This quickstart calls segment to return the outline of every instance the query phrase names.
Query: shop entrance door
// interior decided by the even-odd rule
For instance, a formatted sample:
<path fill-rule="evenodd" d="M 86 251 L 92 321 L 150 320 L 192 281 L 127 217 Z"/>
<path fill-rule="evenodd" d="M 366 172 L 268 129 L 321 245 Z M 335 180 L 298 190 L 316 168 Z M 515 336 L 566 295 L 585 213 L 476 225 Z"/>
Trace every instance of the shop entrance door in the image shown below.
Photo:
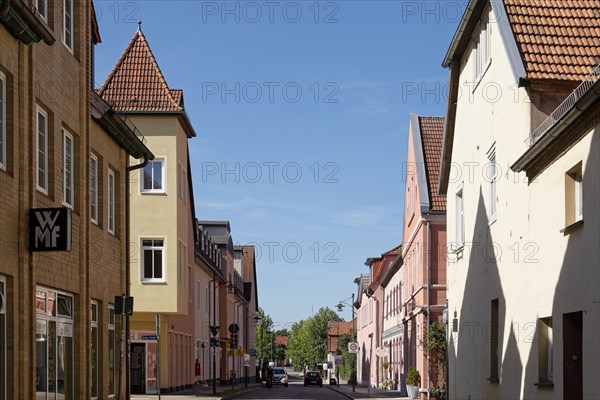
<path fill-rule="evenodd" d="M 131 364 L 130 368 L 131 372 L 131 394 L 146 394 L 146 343 L 131 343 Z"/>

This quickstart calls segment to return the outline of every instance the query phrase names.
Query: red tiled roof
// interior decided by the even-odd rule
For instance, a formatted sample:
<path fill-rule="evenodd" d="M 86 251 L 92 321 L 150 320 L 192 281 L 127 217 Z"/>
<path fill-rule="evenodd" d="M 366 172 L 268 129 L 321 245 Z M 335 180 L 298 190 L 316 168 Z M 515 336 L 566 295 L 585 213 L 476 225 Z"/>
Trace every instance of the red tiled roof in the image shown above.
<path fill-rule="evenodd" d="M 529 79 L 548 79 L 578 81 L 582 81 L 598 63 L 600 55 L 600 0 L 504 0 L 506 11 Z"/>
<path fill-rule="evenodd" d="M 132 39 L 103 85 L 99 90 L 99 94 L 118 111 L 127 112 L 145 111 L 166 112 L 183 110 L 183 97 L 181 89 L 170 89 L 142 32 L 138 30 L 134 35 Z"/>
<path fill-rule="evenodd" d="M 386 255 L 396 255 L 401 254 L 402 250 L 402 244 L 399 244 L 399 245 L 388 251 L 382 254 L 385 256 Z"/>
<path fill-rule="evenodd" d="M 280 345 L 287 347 L 288 345 L 288 336 L 285 336 L 279 335 L 274 338 L 274 342 Z"/>
<path fill-rule="evenodd" d="M 419 117 L 419 121 L 425 166 L 431 211 L 446 211 L 446 196 L 438 194 L 438 185 L 444 128 L 445 117 Z"/>

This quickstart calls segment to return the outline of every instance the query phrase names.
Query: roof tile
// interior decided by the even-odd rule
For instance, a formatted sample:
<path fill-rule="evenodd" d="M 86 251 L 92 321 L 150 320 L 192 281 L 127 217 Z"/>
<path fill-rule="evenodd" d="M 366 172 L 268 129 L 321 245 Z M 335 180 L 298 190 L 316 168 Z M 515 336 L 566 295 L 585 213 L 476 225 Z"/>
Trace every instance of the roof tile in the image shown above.
<path fill-rule="evenodd" d="M 440 170 L 441 154 L 445 121 L 445 117 L 419 117 L 419 121 L 423 150 L 424 160 L 427 178 L 427 182 L 430 199 L 430 211 L 446 211 L 446 196 L 438 194 L 438 183 Z"/>
<path fill-rule="evenodd" d="M 142 31 L 138 29 L 105 82 L 98 92 L 102 97 L 118 111 L 129 112 L 148 111 L 163 112 L 183 110 L 183 95 L 181 90 L 169 88 Z"/>
<path fill-rule="evenodd" d="M 582 81 L 598 63 L 600 56 L 600 0 L 504 0 L 507 14 L 509 20 L 525 65 L 528 79 L 550 79 L 574 81 Z"/>

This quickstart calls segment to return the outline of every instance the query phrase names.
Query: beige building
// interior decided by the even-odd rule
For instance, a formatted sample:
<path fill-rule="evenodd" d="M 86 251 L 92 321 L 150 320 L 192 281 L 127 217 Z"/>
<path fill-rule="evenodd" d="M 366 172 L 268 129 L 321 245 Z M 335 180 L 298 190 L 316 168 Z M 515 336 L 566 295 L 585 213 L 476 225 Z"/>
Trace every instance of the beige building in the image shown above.
<path fill-rule="evenodd" d="M 188 155 L 188 140 L 196 135 L 184 108 L 182 90 L 169 88 L 161 72 L 143 33 L 139 26 L 133 37 L 99 92 L 120 114 L 125 115 L 144 133 L 150 149 L 154 149 L 155 159 L 132 176 L 130 189 L 131 205 L 130 221 L 132 246 L 130 278 L 131 294 L 134 298 L 134 314 L 131 320 L 131 346 L 130 385 L 132 393 L 152 393 L 176 391 L 191 387 L 195 381 L 195 332 L 190 305 L 193 299 L 192 266 L 195 255 L 193 238 L 194 226 L 190 216 L 190 181 Z M 157 361 L 159 355 L 155 335 L 159 336 L 160 350 L 160 366 Z M 160 315 L 160 329 L 157 335 L 156 316 Z"/>
<path fill-rule="evenodd" d="M 13 0 L 0 2 L 0 199 L 0 381 L 0 399 L 60 398 L 64 399 L 105 398 L 119 394 L 120 354 L 118 350 L 120 325 L 115 311 L 114 298 L 125 292 L 127 239 L 126 226 L 126 193 L 128 157 L 150 159 L 153 155 L 144 145 L 135 127 L 117 115 L 92 89 L 93 64 L 92 51 L 100 38 L 91 2 L 76 3 L 65 2 L 60 9 L 58 2 Z"/>
<path fill-rule="evenodd" d="M 449 397 L 457 399 L 600 399 L 599 369 L 600 299 L 600 218 L 598 206 L 600 158 L 599 41 L 600 21 L 591 17 L 600 7 L 599 2 L 560 2 L 536 5 L 524 0 L 493 2 L 471 0 L 444 61 L 444 66 L 450 67 L 450 94 L 444 138 L 439 191 L 447 195 L 448 241 Z"/>

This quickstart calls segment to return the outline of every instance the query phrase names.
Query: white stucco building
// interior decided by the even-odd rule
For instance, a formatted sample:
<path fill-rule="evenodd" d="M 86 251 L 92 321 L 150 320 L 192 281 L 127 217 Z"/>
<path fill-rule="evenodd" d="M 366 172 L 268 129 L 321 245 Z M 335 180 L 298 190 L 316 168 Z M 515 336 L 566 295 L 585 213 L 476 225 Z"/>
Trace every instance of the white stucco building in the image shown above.
<path fill-rule="evenodd" d="M 600 21 L 589 17 L 600 10 L 600 2 L 534 2 L 523 0 L 486 1 L 470 0 L 445 58 L 444 66 L 450 68 L 450 90 L 442 156 L 439 192 L 447 195 L 448 239 L 449 397 L 455 399 L 600 399 L 600 384 L 597 378 L 600 370 L 600 221 L 599 208 L 600 108 L 599 59 Z"/>

